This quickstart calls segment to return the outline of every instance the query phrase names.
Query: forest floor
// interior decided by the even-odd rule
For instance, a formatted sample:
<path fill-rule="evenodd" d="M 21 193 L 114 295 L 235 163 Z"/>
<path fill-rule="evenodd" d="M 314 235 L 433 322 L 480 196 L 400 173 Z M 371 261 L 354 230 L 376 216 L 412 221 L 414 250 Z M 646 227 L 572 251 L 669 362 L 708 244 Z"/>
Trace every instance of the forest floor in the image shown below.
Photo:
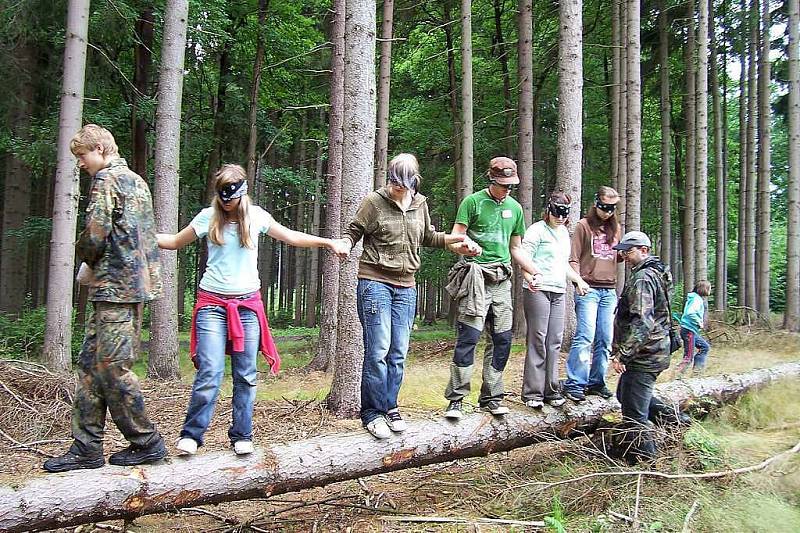
<path fill-rule="evenodd" d="M 549 442 L 487 457 L 462 460 L 334 484 L 327 487 L 263 499 L 222 504 L 145 517 L 126 523 L 120 520 L 65 530 L 86 532 L 95 530 L 140 532 L 185 531 L 534 531 L 542 528 L 477 520 L 546 521 L 550 531 L 800 531 L 800 456 L 794 456 L 763 471 L 717 480 L 663 480 L 634 476 L 597 477 L 552 485 L 591 473 L 626 470 L 589 452 L 588 441 Z M 671 444 L 656 463 L 656 469 L 673 473 L 719 471 L 754 464 L 792 447 L 800 438 L 800 380 L 774 385 L 746 396 L 667 439 Z M 42 475 L 41 461 L 69 446 L 69 405 L 65 402 L 73 383 L 44 379 L 31 380 L 28 375 L 35 367 L 6 366 L 0 379 L 18 397 L 0 405 L 0 483 L 13 484 Z M 364 431 L 357 420 L 337 420 L 328 414 L 321 402 L 328 390 L 330 375 L 305 372 L 301 368 L 312 357 L 316 336 L 312 331 L 275 331 L 285 368 L 277 378 L 262 372 L 254 419 L 256 442 L 282 442 L 344 431 Z M 453 331 L 444 324 L 415 330 L 399 404 L 409 421 L 438 417 L 446 403 L 443 397 L 453 345 Z M 711 334 L 713 347 L 706 374 L 738 372 L 800 359 L 800 336 L 773 331 L 752 331 L 719 325 Z M 169 444 L 176 442 L 188 401 L 193 371 L 187 357 L 182 354 L 183 381 L 176 384 L 142 380 L 147 408 Z M 202 451 L 226 449 L 231 388 L 228 376 Z M 505 376 L 509 402 L 519 404 L 524 347 L 516 341 Z M 127 444 L 109 421 L 105 445 L 107 454 Z M 452 522 L 412 522 L 391 520 L 398 517 L 438 517 Z M 474 404 L 480 382 L 480 370 L 476 369 L 471 400 Z M 669 369 L 658 381 L 674 379 L 674 372 Z M 147 363 L 139 362 L 136 370 L 143 374 Z"/>

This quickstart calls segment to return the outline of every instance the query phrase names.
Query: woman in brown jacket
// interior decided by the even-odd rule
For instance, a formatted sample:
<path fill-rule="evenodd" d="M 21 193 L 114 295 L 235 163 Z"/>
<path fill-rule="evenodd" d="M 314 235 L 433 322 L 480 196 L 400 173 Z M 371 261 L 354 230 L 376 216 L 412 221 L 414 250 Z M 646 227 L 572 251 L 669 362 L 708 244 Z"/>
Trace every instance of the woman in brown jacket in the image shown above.
<path fill-rule="evenodd" d="M 391 160 L 388 168 L 387 185 L 367 195 L 343 236 L 354 245 L 363 237 L 364 247 L 359 264 L 357 296 L 358 313 L 363 328 L 364 358 L 361 387 L 361 419 L 366 429 L 378 439 L 388 438 L 393 432 L 403 432 L 407 426 L 397 407 L 397 399 L 403 376 L 404 365 L 416 310 L 417 295 L 415 275 L 420 266 L 419 246 L 443 248 L 448 244 L 461 242 L 456 252 L 465 255 L 477 255 L 481 249 L 465 236 L 435 232 L 431 222 L 426 197 L 418 193 L 420 181 L 418 161 L 412 154 L 400 154 Z"/>

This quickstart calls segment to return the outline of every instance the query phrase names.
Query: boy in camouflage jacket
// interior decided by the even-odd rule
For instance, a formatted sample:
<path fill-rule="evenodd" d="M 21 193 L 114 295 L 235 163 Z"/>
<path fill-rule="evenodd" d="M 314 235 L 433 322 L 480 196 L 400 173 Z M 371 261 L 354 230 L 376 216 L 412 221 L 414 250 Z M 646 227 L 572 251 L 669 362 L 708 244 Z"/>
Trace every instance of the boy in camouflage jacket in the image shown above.
<path fill-rule="evenodd" d="M 78 366 L 78 383 L 73 405 L 72 426 L 73 444 L 65 454 L 45 461 L 43 468 L 51 473 L 83 468 L 103 467 L 103 437 L 107 409 L 123 435 L 131 443 L 129 447 L 110 456 L 109 463 L 117 465 L 134 465 L 158 461 L 166 455 L 163 439 L 145 414 L 144 403 L 137 378 L 131 369 L 138 349 L 143 303 L 161 296 L 162 288 L 152 203 L 149 188 L 142 178 L 130 170 L 119 154 L 112 134 L 100 126 L 88 124 L 71 139 L 70 150 L 78 157 L 79 165 L 93 177 L 85 228 L 80 235 L 76 247 L 78 256 L 83 262 L 78 281 L 88 286 L 93 309 L 88 321 Z"/>

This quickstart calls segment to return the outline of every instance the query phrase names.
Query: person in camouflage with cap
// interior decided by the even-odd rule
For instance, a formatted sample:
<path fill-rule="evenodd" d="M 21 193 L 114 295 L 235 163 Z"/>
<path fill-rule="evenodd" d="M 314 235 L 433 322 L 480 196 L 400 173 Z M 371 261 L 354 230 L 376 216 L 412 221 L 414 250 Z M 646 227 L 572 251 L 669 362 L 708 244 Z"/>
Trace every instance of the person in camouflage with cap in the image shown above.
<path fill-rule="evenodd" d="M 90 124 L 83 127 L 71 140 L 70 147 L 81 168 L 93 177 L 85 227 L 76 244 L 77 254 L 82 262 L 78 281 L 88 286 L 93 309 L 88 321 L 78 366 L 78 384 L 73 403 L 72 426 L 73 443 L 66 454 L 47 460 L 42 467 L 50 473 L 83 468 L 98 468 L 104 466 L 103 439 L 107 409 L 130 446 L 111 455 L 108 463 L 122 466 L 156 462 L 167 455 L 163 439 L 145 413 L 144 402 L 137 377 L 131 369 L 138 349 L 143 303 L 161 296 L 162 286 L 151 194 L 145 181 L 130 169 L 120 156 L 112 134 L 100 126 Z"/>
<path fill-rule="evenodd" d="M 625 234 L 619 243 L 613 247 L 632 270 L 618 304 L 614 327 L 614 341 L 612 346 L 611 359 L 613 367 L 620 375 L 616 395 L 622 407 L 624 434 L 620 448 L 624 457 L 630 460 L 651 460 L 656 456 L 657 450 L 652 431 L 651 421 L 675 422 L 686 422 L 686 417 L 654 396 L 654 386 L 658 375 L 670 366 L 670 342 L 671 312 L 669 302 L 669 294 L 672 289 L 672 277 L 667 267 L 656 257 L 650 255 L 651 242 L 647 235 L 638 231 L 632 231 Z"/>

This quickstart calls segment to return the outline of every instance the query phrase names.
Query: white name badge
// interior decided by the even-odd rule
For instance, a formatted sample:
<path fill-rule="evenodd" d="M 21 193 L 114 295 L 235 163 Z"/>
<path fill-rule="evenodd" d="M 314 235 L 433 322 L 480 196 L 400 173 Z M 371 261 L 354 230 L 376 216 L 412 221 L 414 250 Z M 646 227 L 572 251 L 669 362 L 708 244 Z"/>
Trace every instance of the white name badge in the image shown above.
<path fill-rule="evenodd" d="M 503 210 L 501 215 L 503 219 L 508 219 L 512 218 L 512 211 L 510 210 Z"/>

